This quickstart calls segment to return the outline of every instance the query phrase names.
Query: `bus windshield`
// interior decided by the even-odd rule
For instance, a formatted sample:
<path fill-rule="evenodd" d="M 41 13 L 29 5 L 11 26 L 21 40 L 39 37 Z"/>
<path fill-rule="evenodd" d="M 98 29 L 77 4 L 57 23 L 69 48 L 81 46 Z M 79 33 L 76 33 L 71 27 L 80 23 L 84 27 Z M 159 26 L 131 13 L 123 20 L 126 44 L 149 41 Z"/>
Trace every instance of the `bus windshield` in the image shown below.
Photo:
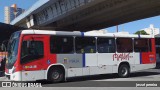
<path fill-rule="evenodd" d="M 9 69 L 11 69 L 13 66 L 17 58 L 18 51 L 18 47 L 19 41 L 20 32 L 17 32 L 13 34 L 10 39 L 8 43 L 8 49 L 7 47 L 8 55 L 8 60 L 6 62 L 6 67 Z"/>

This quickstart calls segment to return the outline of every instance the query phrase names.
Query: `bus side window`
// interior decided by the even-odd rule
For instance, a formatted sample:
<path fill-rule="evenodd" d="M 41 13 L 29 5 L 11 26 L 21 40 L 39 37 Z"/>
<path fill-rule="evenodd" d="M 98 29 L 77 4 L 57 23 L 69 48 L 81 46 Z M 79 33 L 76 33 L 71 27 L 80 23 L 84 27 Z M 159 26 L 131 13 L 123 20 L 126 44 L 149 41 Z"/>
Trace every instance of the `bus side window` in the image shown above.
<path fill-rule="evenodd" d="M 132 38 L 117 38 L 116 43 L 117 41 L 117 52 L 122 53 L 133 52 L 133 42 Z"/>
<path fill-rule="evenodd" d="M 149 39 L 135 39 L 134 42 L 134 51 L 137 52 L 145 52 L 152 51 L 151 46 L 151 40 Z"/>
<path fill-rule="evenodd" d="M 97 47 L 98 53 L 115 53 L 115 38 L 97 38 Z"/>
<path fill-rule="evenodd" d="M 95 53 L 96 51 L 96 41 L 95 37 L 76 37 L 75 39 L 76 47 L 75 45 L 76 51 L 76 53 Z"/>
<path fill-rule="evenodd" d="M 51 36 L 50 41 L 50 52 L 52 53 L 56 53 L 54 54 L 58 53 L 56 54 L 62 54 L 73 53 L 74 51 L 73 41 L 73 37 L 61 36 Z"/>

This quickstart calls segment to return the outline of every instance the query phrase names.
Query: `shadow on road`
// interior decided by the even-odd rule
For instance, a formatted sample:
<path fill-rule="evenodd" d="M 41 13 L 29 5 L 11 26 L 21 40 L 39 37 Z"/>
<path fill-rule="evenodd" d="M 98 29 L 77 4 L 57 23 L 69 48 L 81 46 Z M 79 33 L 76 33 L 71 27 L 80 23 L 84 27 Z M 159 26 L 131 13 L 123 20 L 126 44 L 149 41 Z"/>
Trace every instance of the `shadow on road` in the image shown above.
<path fill-rule="evenodd" d="M 147 76 L 156 75 L 160 75 L 160 72 L 139 72 L 135 73 L 131 73 L 130 77 L 138 77 Z"/>
<path fill-rule="evenodd" d="M 80 77 L 70 78 L 66 81 L 68 82 L 72 82 L 83 81 L 92 80 L 96 80 L 109 79 L 114 79 L 119 78 L 117 74 L 104 74 L 102 75 L 98 75 L 88 76 Z M 148 72 L 144 71 L 146 72 L 141 72 L 131 73 L 130 77 L 128 78 L 137 77 L 147 76 L 156 75 L 160 75 L 160 72 Z"/>

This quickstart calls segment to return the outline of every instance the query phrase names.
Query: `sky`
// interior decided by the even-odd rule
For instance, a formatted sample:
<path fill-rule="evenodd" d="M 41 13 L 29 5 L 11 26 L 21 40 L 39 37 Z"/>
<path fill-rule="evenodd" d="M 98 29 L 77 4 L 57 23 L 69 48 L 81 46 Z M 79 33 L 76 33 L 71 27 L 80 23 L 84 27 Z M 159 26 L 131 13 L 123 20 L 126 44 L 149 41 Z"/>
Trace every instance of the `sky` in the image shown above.
<path fill-rule="evenodd" d="M 4 7 L 7 6 L 11 6 L 13 4 L 17 4 L 18 7 L 28 10 L 26 9 L 30 9 L 28 8 L 30 7 L 37 1 L 39 0 L 0 0 L 0 22 L 4 22 Z"/>
<path fill-rule="evenodd" d="M 155 17 L 144 19 L 136 21 L 130 22 L 131 23 L 127 23 L 120 25 L 119 26 L 119 31 L 125 31 L 130 33 L 134 33 L 139 30 L 146 28 L 148 28 L 150 24 L 152 24 L 155 26 L 153 27 L 160 28 L 160 16 L 155 16 Z M 37 1 L 39 0 L 0 0 L 0 22 L 4 22 L 4 7 L 7 6 L 11 6 L 13 4 L 17 4 L 18 7 L 22 8 L 27 10 L 30 7 Z M 105 29 L 109 32 L 114 32 L 116 31 L 116 27 L 114 26 L 114 27 L 107 28 Z"/>
<path fill-rule="evenodd" d="M 145 28 L 147 28 L 151 25 L 149 24 L 153 24 L 155 28 L 160 28 L 160 16 L 156 16 L 154 17 L 153 17 L 145 19 L 140 20 L 127 23 L 120 25 L 119 26 L 119 31 L 123 31 L 131 33 L 135 33 L 137 31 L 141 30 Z M 108 28 L 105 29 L 109 32 L 116 32 L 116 26 Z"/>

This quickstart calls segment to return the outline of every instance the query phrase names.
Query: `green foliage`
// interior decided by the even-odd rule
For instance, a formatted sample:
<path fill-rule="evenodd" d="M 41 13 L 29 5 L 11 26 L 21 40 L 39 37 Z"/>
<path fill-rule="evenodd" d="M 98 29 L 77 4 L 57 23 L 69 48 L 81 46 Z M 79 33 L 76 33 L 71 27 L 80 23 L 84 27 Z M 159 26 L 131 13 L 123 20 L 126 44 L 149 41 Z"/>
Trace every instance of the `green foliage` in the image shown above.
<path fill-rule="evenodd" d="M 138 31 L 134 34 L 146 35 L 150 35 L 148 34 L 143 30 L 139 31 Z"/>

